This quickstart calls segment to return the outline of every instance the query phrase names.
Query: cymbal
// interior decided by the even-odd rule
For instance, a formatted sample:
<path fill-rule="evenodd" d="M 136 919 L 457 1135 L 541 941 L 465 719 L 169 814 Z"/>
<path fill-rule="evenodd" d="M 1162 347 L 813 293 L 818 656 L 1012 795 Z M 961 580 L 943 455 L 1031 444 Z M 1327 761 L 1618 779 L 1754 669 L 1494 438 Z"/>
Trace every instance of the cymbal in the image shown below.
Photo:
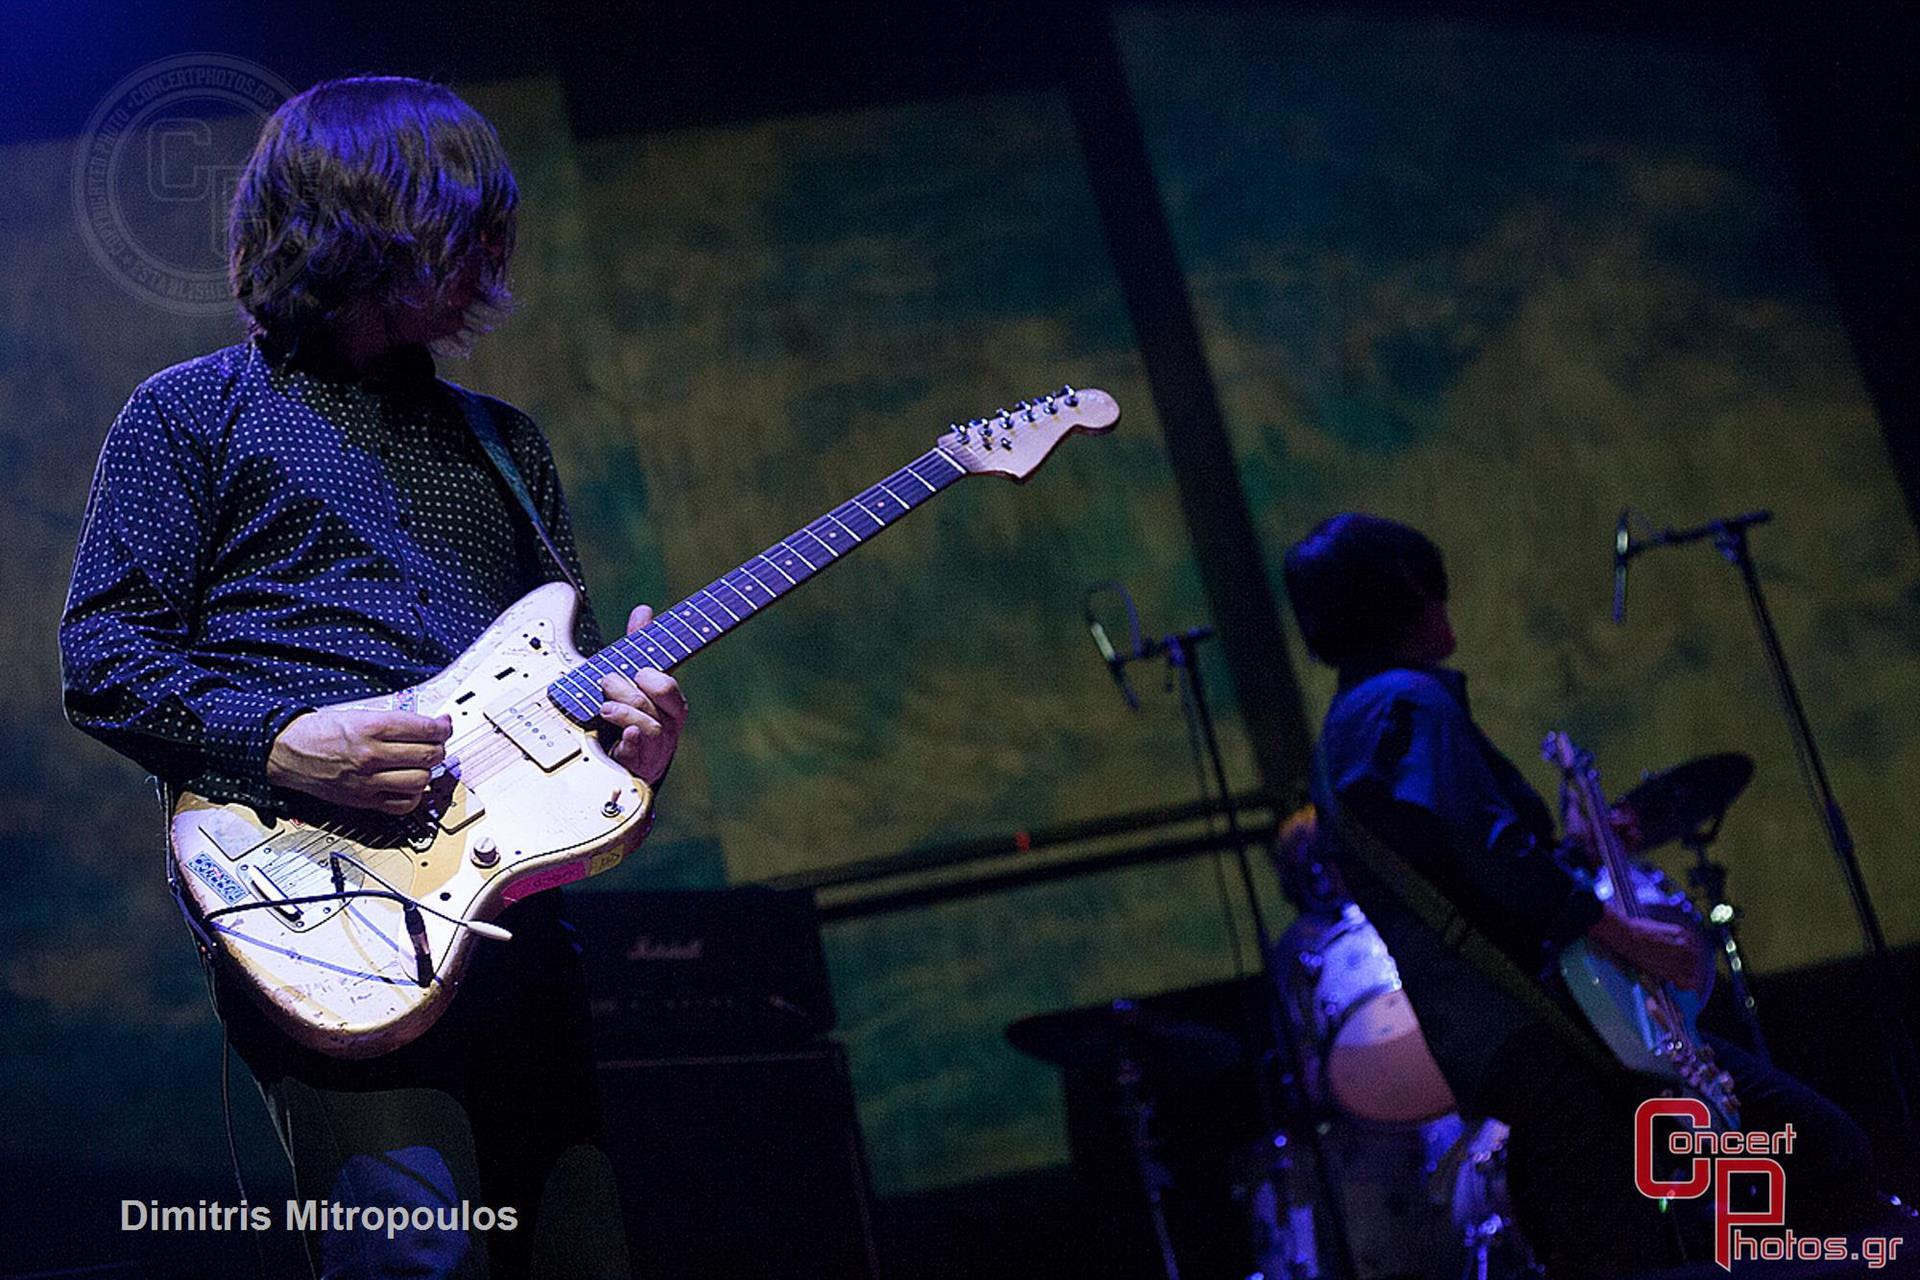
<path fill-rule="evenodd" d="M 1649 849 L 1683 838 L 1718 820 L 1746 788 L 1755 772 L 1753 758 L 1741 753 L 1723 753 L 1701 757 L 1651 775 L 1616 800 L 1616 807 L 1630 811 L 1638 824 L 1642 848 Z"/>
<path fill-rule="evenodd" d="M 1243 1046 L 1238 1036 L 1212 1026 L 1141 1008 L 1134 1001 L 1121 999 L 1104 1006 L 1033 1015 L 1011 1024 L 1005 1032 L 1007 1040 L 1024 1054 L 1068 1068 L 1114 1070 L 1127 1060 L 1147 1074 L 1205 1078 L 1223 1074 L 1242 1062 Z"/>

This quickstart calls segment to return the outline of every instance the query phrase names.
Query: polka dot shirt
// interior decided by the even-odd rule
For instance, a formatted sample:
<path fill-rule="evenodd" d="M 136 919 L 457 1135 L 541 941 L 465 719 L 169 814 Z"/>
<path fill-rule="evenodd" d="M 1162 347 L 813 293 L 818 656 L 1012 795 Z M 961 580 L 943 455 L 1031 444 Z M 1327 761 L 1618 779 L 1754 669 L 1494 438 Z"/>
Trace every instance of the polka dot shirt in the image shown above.
<path fill-rule="evenodd" d="M 213 798 L 273 807 L 264 767 L 269 746 L 286 723 L 307 709 L 396 690 L 427 679 L 455 659 L 501 611 L 539 582 L 560 578 L 422 347 L 402 348 L 359 375 L 317 360 L 274 359 L 251 341 L 164 370 L 139 386 L 108 432 L 91 489 L 60 634 L 66 710 L 73 723 L 167 780 Z M 527 415 L 496 402 L 496 420 L 551 536 L 579 578 L 570 523 L 547 441 Z M 589 612 L 577 637 L 589 652 L 600 638 Z"/>

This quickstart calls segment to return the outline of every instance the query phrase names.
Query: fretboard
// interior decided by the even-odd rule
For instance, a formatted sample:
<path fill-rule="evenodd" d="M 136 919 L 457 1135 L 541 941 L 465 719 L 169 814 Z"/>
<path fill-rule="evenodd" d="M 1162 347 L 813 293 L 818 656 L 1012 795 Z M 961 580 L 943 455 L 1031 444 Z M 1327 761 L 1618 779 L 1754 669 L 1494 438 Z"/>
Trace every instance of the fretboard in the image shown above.
<path fill-rule="evenodd" d="M 553 702 L 581 724 L 594 718 L 604 700 L 598 685 L 605 675 L 617 671 L 629 677 L 643 669 L 670 670 L 860 545 L 968 472 L 937 447 L 786 537 L 660 614 L 648 625 L 607 645 L 548 687 Z"/>

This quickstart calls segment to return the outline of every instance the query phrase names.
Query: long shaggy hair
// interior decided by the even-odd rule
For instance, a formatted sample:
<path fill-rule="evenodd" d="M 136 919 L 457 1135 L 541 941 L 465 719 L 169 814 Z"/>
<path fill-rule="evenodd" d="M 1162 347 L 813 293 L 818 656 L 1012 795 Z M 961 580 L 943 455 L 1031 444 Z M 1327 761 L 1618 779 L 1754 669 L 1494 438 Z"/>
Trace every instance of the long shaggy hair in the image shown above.
<path fill-rule="evenodd" d="M 229 217 L 229 276 L 252 333 L 288 344 L 330 324 L 362 297 L 391 314 L 396 308 L 443 309 L 465 272 L 475 301 L 460 341 L 481 330 L 511 303 L 505 273 L 514 243 L 518 190 L 496 132 L 483 117 L 446 87 L 409 78 L 366 76 L 322 82 L 283 103 L 269 118 L 239 180 Z"/>

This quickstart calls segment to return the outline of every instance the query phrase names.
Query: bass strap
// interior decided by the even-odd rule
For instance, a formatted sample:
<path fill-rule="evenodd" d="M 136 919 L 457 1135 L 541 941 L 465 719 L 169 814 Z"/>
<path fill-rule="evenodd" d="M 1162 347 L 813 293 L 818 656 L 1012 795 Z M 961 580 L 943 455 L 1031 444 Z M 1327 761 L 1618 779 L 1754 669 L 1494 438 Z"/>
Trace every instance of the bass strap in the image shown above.
<path fill-rule="evenodd" d="M 448 387 L 471 431 L 524 513 L 547 556 L 585 602 L 587 595 L 584 586 L 560 552 L 539 513 L 522 475 L 505 442 L 489 398 L 447 381 Z"/>
<path fill-rule="evenodd" d="M 1316 751 L 1315 767 L 1322 775 L 1322 792 L 1332 810 L 1333 827 L 1343 848 L 1386 889 L 1393 894 L 1452 951 L 1547 1028 L 1588 1065 L 1614 1077 L 1627 1070 L 1617 1057 L 1543 992 L 1536 981 L 1501 948 L 1475 926 L 1432 883 L 1339 803 L 1325 777 L 1324 764 Z"/>

